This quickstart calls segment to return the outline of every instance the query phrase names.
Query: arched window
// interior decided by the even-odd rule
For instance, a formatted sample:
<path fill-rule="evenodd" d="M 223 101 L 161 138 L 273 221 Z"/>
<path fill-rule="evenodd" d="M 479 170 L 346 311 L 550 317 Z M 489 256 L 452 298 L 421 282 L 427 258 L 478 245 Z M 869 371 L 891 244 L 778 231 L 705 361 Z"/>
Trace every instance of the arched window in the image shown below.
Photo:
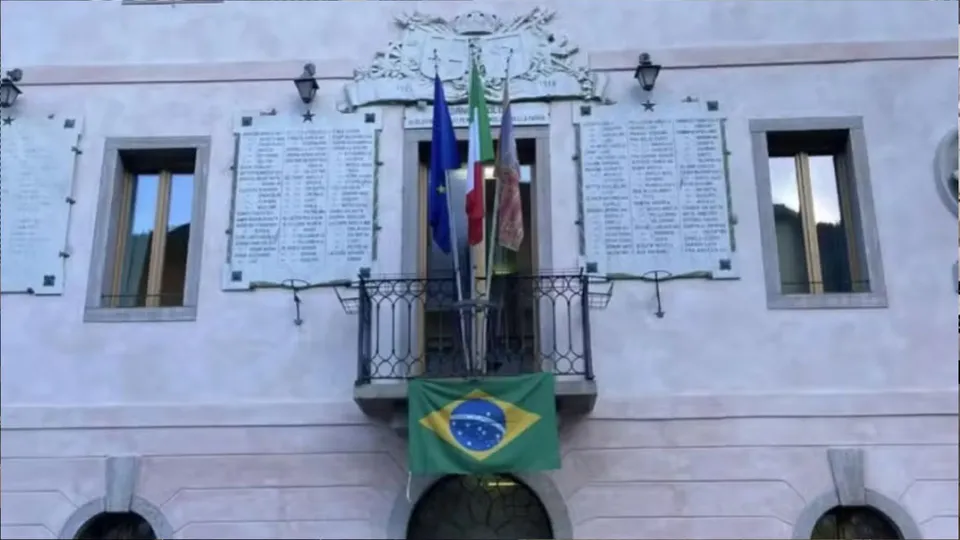
<path fill-rule="evenodd" d="M 817 522 L 811 535 L 811 540 L 846 539 L 898 540 L 903 538 L 897 526 L 881 512 L 869 507 L 848 507 L 838 506 L 825 513 Z"/>
<path fill-rule="evenodd" d="M 154 530 L 146 520 L 138 514 L 131 512 L 123 512 L 121 513 L 102 513 L 95 516 L 82 526 L 76 536 L 76 540 L 158 540 Z"/>
<path fill-rule="evenodd" d="M 553 538 L 553 532 L 547 511 L 535 493 L 515 477 L 503 475 L 483 475 L 479 476 L 447 476 L 442 478 L 426 491 L 414 507 L 407 529 L 407 539 L 415 540 L 514 539 L 522 538 L 539 539 Z"/>

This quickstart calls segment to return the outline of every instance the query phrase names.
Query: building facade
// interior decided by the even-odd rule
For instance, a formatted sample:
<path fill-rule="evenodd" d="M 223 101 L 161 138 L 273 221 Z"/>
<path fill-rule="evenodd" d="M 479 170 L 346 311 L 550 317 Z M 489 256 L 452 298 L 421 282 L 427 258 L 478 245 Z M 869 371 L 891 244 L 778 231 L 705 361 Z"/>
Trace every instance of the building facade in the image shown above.
<path fill-rule="evenodd" d="M 0 113 L 2 151 L 2 537 L 8 538 L 346 538 L 958 538 L 958 353 L 952 334 L 957 148 L 957 7 L 955 2 L 715 2 L 625 2 L 612 0 L 376 2 L 119 1 L 2 3 L 3 72 L 20 69 L 19 98 Z M 496 314 L 467 312 L 469 331 L 458 332 L 451 260 L 430 242 L 427 210 L 433 76 L 442 78 L 449 101 L 464 102 L 471 58 L 481 63 L 496 136 L 503 81 L 510 80 L 526 237 L 517 253 L 500 253 L 491 276 L 502 300 Z M 459 478 L 411 478 L 405 465 L 406 379 L 419 375 L 460 375 L 461 337 L 486 334 L 492 338 L 484 367 L 498 376 L 545 369 L 556 373 L 563 468 L 551 472 Z M 641 52 L 662 69 L 649 91 L 634 78 Z M 450 175 L 451 212 L 460 217 L 464 173 Z M 477 248 L 456 250 L 468 272 Z M 453 110 L 458 135 L 466 138 L 465 114 Z M 465 286 L 487 282 L 477 269 Z"/>

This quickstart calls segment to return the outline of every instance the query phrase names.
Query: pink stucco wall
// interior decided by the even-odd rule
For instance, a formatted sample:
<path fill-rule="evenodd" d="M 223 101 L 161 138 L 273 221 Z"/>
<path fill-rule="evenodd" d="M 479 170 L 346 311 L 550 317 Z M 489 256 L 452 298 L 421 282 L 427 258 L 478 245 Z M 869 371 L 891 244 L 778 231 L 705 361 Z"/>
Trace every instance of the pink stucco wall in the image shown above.
<path fill-rule="evenodd" d="M 952 2 L 816 2 L 638 2 L 555 0 L 556 29 L 581 46 L 582 61 L 611 75 L 611 96 L 624 103 L 637 98 L 631 71 L 642 49 L 666 65 L 655 91 L 662 102 L 693 95 L 718 100 L 726 113 L 741 280 L 670 283 L 665 288 L 668 317 L 654 318 L 650 284 L 618 284 L 610 308 L 593 316 L 593 346 L 600 400 L 591 418 L 567 422 L 563 430 L 564 468 L 547 476 L 562 496 L 577 538 L 788 538 L 805 505 L 833 487 L 824 449 L 852 445 L 866 450 L 866 485 L 902 506 L 928 538 L 957 538 L 957 342 L 953 340 L 954 218 L 939 200 L 931 171 L 937 142 L 955 125 L 957 10 Z M 356 320 L 343 314 L 332 291 L 305 294 L 303 327 L 294 327 L 289 293 L 226 293 L 219 288 L 229 216 L 233 116 L 240 111 L 276 109 L 280 115 L 299 112 L 291 80 L 306 60 L 316 63 L 321 77 L 317 108 L 330 112 L 343 84 L 396 34 L 391 14 L 415 9 L 448 17 L 474 8 L 513 15 L 535 2 L 451 1 L 433 2 L 243 2 L 141 6 L 109 2 L 3 2 L 1 10 L 3 69 L 24 69 L 22 110 L 70 113 L 84 117 L 83 153 L 78 160 L 65 293 L 58 297 L 4 297 L 2 324 L 2 537 L 54 538 L 78 507 L 105 494 L 104 455 L 142 455 L 136 494 L 160 508 L 178 537 L 384 537 L 390 534 L 388 515 L 405 488 L 404 444 L 393 430 L 362 417 L 352 401 Z M 853 116 L 864 118 L 889 308 L 869 310 L 770 311 L 766 308 L 748 120 L 756 117 Z M 82 319 L 105 137 L 211 135 L 212 145 L 198 319 L 190 323 L 83 324 Z M 551 104 L 552 267 L 576 266 L 574 135 L 571 103 Z M 395 272 L 400 263 L 403 177 L 402 109 L 383 109 L 380 272 Z"/>

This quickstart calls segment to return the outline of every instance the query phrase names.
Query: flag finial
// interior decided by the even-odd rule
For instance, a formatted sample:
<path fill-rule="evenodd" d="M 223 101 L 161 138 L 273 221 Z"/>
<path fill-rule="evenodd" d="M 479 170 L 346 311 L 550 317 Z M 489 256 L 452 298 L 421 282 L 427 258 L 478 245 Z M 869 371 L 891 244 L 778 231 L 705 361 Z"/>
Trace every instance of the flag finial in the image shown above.
<path fill-rule="evenodd" d="M 435 71 L 435 76 L 439 76 L 439 57 L 437 49 L 433 49 L 433 54 L 431 58 L 433 60 L 433 64 Z"/>
<path fill-rule="evenodd" d="M 504 78 L 505 80 L 510 78 L 510 62 L 514 49 L 509 47 L 505 63 L 505 74 Z"/>

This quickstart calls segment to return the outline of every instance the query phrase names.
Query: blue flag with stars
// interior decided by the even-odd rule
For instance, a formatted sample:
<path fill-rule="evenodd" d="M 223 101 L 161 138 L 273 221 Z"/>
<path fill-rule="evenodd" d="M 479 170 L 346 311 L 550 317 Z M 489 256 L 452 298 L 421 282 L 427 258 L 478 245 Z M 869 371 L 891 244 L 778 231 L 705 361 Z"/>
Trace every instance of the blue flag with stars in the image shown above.
<path fill-rule="evenodd" d="M 447 172 L 456 169 L 461 165 L 457 146 L 457 142 L 448 106 L 446 102 L 442 83 L 439 76 L 435 76 L 432 127 L 431 158 L 429 175 L 428 220 L 434 242 L 446 254 L 452 252 L 451 219 L 447 198 Z"/>
<path fill-rule="evenodd" d="M 487 377 L 476 380 L 413 379 L 410 383 L 408 392 L 409 410 L 409 468 L 412 474 L 474 474 L 520 472 L 560 468 L 560 459 L 554 376 L 550 372 L 507 377 Z"/>

